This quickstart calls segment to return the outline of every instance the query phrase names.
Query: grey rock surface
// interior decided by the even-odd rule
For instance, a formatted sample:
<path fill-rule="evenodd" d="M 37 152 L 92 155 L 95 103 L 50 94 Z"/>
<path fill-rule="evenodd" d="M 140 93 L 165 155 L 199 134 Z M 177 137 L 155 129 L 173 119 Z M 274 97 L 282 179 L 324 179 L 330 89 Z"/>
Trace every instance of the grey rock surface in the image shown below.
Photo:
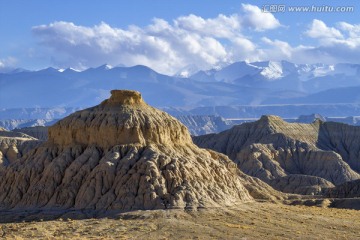
<path fill-rule="evenodd" d="M 360 159 L 359 155 L 360 137 L 360 128 L 339 123 L 325 122 L 318 120 L 310 124 L 288 123 L 275 116 L 264 116 L 259 120 L 252 123 L 247 123 L 236 126 L 229 130 L 216 134 L 211 134 L 192 138 L 198 146 L 211 149 L 228 155 L 244 173 L 257 177 L 279 190 L 286 192 L 309 194 L 320 194 L 322 188 L 331 187 L 331 184 L 338 185 L 360 178 L 359 171 Z M 284 181 L 288 184 L 285 188 Z M 298 175 L 303 175 L 300 179 Z"/>
<path fill-rule="evenodd" d="M 353 180 L 355 181 L 351 181 L 347 182 L 335 187 L 327 189 L 325 189 L 325 193 L 324 195 L 331 198 L 359 198 L 359 202 L 360 200 L 360 180 Z"/>
<path fill-rule="evenodd" d="M 33 127 L 28 127 L 17 129 L 13 129 L 12 132 L 18 132 L 26 134 L 30 136 L 38 139 L 42 141 L 44 141 L 48 140 L 48 127 L 42 126 L 37 126 Z"/>

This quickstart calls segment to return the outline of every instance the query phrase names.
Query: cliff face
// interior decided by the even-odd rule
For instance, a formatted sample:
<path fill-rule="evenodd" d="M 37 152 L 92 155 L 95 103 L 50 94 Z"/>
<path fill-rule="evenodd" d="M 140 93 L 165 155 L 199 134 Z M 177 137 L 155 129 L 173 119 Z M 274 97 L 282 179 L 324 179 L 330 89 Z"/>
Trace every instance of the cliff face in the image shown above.
<path fill-rule="evenodd" d="M 32 149 L 40 145 L 42 143 L 37 139 L 29 136 L 23 133 L 20 133 L 8 131 L 0 127 L 0 170 L 24 155 Z"/>
<path fill-rule="evenodd" d="M 174 118 L 164 112 L 151 107 L 142 100 L 140 93 L 128 91 L 112 91 L 112 96 L 103 102 L 98 106 L 77 112 L 69 116 L 58 122 L 49 128 L 49 142 L 55 144 L 64 145 L 79 144 L 88 145 L 95 144 L 103 148 L 107 148 L 123 144 L 135 144 L 146 145 L 150 144 L 179 145 L 184 145 L 192 143 L 190 135 L 185 126 L 180 123 Z"/>
<path fill-rule="evenodd" d="M 322 189 L 360 178 L 357 168 L 360 161 L 358 156 L 360 143 L 356 138 L 360 129 L 342 124 L 317 121 L 310 124 L 288 123 L 275 116 L 263 116 L 259 121 L 236 126 L 229 130 L 220 133 L 194 137 L 194 142 L 199 146 L 221 152 L 229 156 L 238 166 L 241 170 L 248 174 L 259 178 L 268 183 L 276 189 L 286 192 L 305 194 L 321 194 Z"/>
<path fill-rule="evenodd" d="M 360 198 L 360 180 L 358 179 L 359 180 L 350 181 L 342 184 L 338 186 L 326 189 L 324 189 L 324 194 L 326 197 L 335 198 Z"/>
<path fill-rule="evenodd" d="M 19 129 L 13 129 L 12 132 L 18 132 L 26 134 L 39 140 L 44 141 L 48 140 L 48 127 L 42 126 L 37 126 L 33 127 L 27 127 Z"/>
<path fill-rule="evenodd" d="M 231 160 L 224 155 L 210 150 L 201 149 L 194 145 L 185 126 L 169 115 L 151 107 L 144 102 L 137 91 L 112 91 L 112 96 L 97 106 L 77 112 L 62 120 L 49 128 L 49 140 L 8 166 L 1 177 L 0 186 L 0 198 L 1 208 L 43 208 L 112 209 L 123 210 L 169 208 L 190 208 L 231 205 L 236 202 L 251 201 L 253 197 L 266 198 L 277 198 L 277 193 L 266 184 L 242 173 Z"/>
<path fill-rule="evenodd" d="M 341 155 L 342 159 L 350 165 L 352 169 L 360 173 L 360 126 L 354 126 L 332 122 L 327 122 L 322 124 L 319 130 L 318 141 L 317 143 L 318 147 L 322 149 L 336 152 Z"/>

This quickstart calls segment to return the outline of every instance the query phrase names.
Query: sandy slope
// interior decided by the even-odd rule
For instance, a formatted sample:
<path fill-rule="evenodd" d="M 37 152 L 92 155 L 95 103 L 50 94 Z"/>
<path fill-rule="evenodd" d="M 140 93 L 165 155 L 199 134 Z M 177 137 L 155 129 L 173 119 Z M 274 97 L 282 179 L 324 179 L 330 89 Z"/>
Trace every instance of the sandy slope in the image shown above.
<path fill-rule="evenodd" d="M 53 220 L 1 224 L 0 237 L 7 239 L 26 239 L 30 238 L 61 239 L 84 239 L 206 239 L 360 239 L 360 211 L 316 207 L 296 206 L 277 204 L 253 202 L 254 203 L 246 203 L 227 209 L 209 209 L 198 211 L 168 210 L 138 211 L 114 215 L 95 219 L 71 220 L 76 216 L 72 214 L 58 215 L 58 219 Z M 32 216 L 39 217 L 40 213 Z"/>

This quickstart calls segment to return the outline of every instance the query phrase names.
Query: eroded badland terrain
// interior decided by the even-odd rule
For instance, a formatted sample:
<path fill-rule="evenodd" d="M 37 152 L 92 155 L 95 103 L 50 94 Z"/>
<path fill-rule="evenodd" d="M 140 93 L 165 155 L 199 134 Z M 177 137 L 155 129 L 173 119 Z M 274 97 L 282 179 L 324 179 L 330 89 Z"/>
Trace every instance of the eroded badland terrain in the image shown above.
<path fill-rule="evenodd" d="M 138 91 L 114 90 L 111 97 L 97 106 L 74 113 L 51 126 L 44 141 L 20 132 L 0 130 L 0 202 L 1 224 L 0 237 L 11 239 L 43 238 L 48 239 L 88 238 L 99 239 L 352 239 L 360 239 L 360 172 L 360 146 L 359 142 L 360 128 L 339 124 L 317 121 L 311 124 L 290 124 L 275 116 L 266 116 L 254 123 L 239 125 L 221 133 L 192 138 L 185 126 L 173 117 L 146 104 Z M 41 137 L 45 134 L 41 128 Z"/>

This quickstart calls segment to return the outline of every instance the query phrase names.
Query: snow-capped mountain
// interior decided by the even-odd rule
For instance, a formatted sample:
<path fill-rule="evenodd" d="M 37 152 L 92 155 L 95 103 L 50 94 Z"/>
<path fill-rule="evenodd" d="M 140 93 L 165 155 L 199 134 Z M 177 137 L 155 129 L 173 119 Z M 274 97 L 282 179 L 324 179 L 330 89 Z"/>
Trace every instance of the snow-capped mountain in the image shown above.
<path fill-rule="evenodd" d="M 180 69 L 174 76 L 177 77 L 183 78 L 187 78 L 192 75 L 198 72 L 199 70 L 199 69 L 195 64 L 192 64 L 188 65 Z"/>
<path fill-rule="evenodd" d="M 360 65 L 352 64 L 337 64 L 333 65 L 321 64 L 296 64 L 285 61 L 265 61 L 263 62 L 237 62 L 230 65 L 196 73 L 186 77 L 196 70 L 196 66 L 187 66 L 176 76 L 168 76 L 157 72 L 145 66 L 124 67 L 104 65 L 82 71 L 78 71 L 70 68 L 62 69 L 49 68 L 37 71 L 17 71 L 6 73 L 0 73 L 0 108 L 10 109 L 8 108 L 59 107 L 89 107 L 108 97 L 110 89 L 131 89 L 140 91 L 148 103 L 157 107 L 186 107 L 191 108 L 205 106 L 236 105 L 294 104 L 360 103 Z"/>
<path fill-rule="evenodd" d="M 115 67 L 110 69 L 104 65 L 97 68 L 90 68 L 84 71 L 80 72 L 69 69 L 62 71 L 52 68 L 44 69 L 40 71 L 0 74 L 0 108 L 55 107 L 53 106 L 68 107 L 89 107 L 108 97 L 110 89 L 132 89 L 140 91 L 148 102 L 152 105 L 160 107 L 163 106 L 196 106 L 235 103 L 237 98 L 234 93 L 240 91 L 232 85 L 216 82 L 205 84 L 186 78 L 173 77 L 160 74 L 145 66 L 123 67 Z"/>
<path fill-rule="evenodd" d="M 265 61 L 252 63 L 244 62 L 237 62 L 218 70 L 214 69 L 206 71 L 200 71 L 189 77 L 199 81 L 217 81 L 252 87 L 260 86 L 268 88 L 282 90 L 286 89 L 308 93 L 313 93 L 326 90 L 333 88 L 355 86 L 360 85 L 360 64 L 296 64 L 285 61 Z"/>

